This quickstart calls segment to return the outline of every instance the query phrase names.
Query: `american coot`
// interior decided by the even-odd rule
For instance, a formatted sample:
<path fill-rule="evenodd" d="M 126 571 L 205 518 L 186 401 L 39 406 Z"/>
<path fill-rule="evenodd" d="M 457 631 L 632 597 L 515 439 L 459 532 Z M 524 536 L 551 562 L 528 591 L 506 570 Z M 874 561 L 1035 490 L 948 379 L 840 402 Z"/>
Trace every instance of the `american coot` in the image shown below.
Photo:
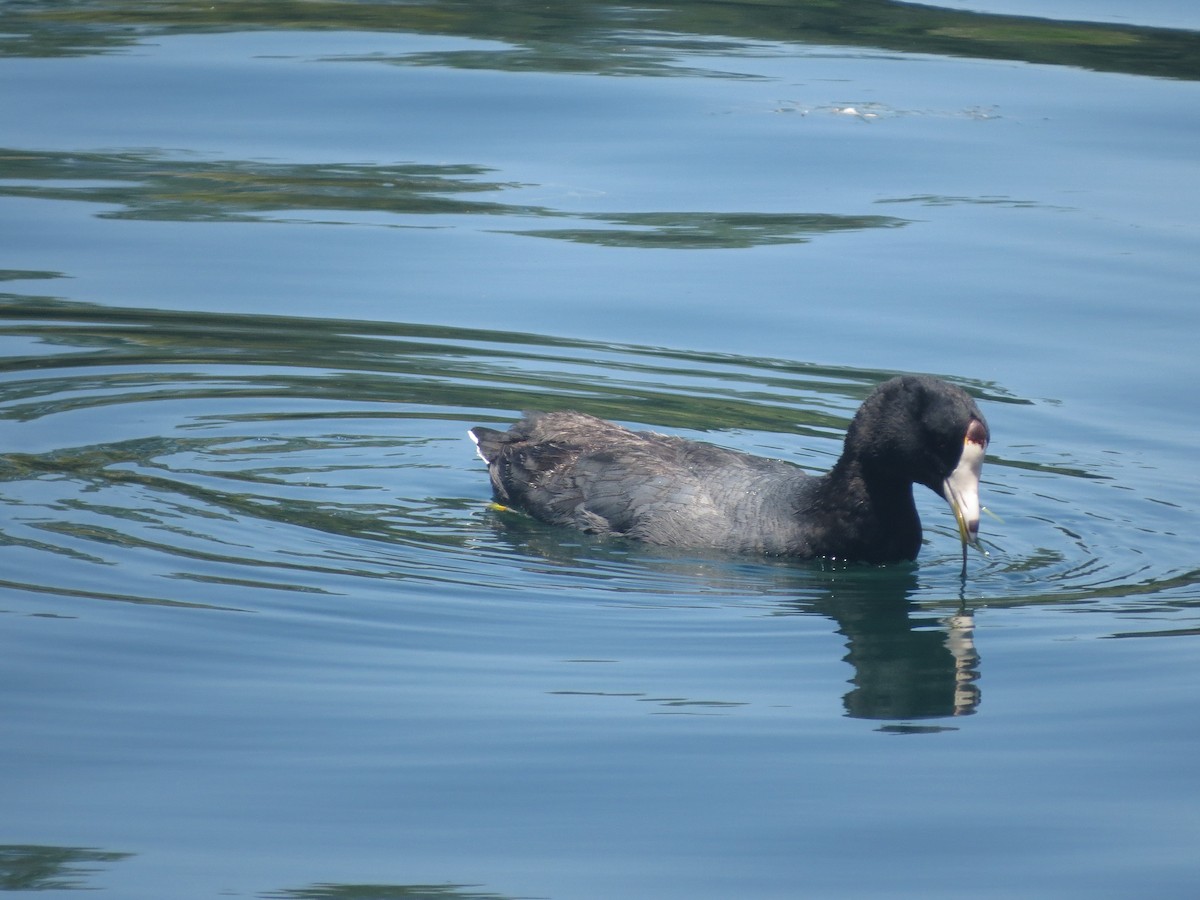
<path fill-rule="evenodd" d="M 652 432 L 635 432 L 591 416 L 571 411 L 528 414 L 505 432 L 478 426 L 468 432 L 488 468 L 497 503 L 525 510 L 538 519 L 596 534 L 617 535 L 669 547 L 697 547 L 800 558 L 823 557 L 879 563 L 916 559 L 921 543 L 921 527 L 911 485 L 923 484 L 948 501 L 955 515 L 964 548 L 977 540 L 980 509 L 978 489 L 982 463 L 990 435 L 983 414 L 965 391 L 933 377 L 901 376 L 880 385 L 867 397 L 848 428 L 841 457 L 828 474 L 812 477 L 793 464 Z"/>

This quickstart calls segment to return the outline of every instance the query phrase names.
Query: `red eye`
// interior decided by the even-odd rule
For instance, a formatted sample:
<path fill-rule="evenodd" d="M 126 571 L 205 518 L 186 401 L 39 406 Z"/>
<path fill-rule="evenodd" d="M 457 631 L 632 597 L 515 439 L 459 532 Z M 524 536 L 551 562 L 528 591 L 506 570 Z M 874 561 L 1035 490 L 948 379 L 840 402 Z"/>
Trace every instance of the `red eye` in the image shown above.
<path fill-rule="evenodd" d="M 988 442 L 988 433 L 986 428 L 980 420 L 976 419 L 972 419 L 967 429 L 965 436 L 965 442 L 977 444 L 984 447 Z"/>

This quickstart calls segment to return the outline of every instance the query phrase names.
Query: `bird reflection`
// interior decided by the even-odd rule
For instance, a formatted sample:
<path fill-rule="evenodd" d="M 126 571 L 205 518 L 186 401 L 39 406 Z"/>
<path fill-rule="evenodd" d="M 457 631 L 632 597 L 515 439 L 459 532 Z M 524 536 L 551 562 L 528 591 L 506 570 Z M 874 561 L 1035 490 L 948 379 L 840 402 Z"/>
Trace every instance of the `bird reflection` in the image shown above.
<path fill-rule="evenodd" d="M 854 718 L 909 721 L 970 715 L 977 711 L 981 696 L 978 684 L 980 659 L 974 643 L 974 615 L 963 606 L 950 615 L 925 609 L 910 600 L 917 590 L 916 568 L 899 567 L 886 569 L 849 569 L 828 574 L 821 597 L 796 602 L 796 607 L 826 616 L 838 623 L 838 632 L 846 638 L 847 654 L 842 658 L 853 667 L 852 688 L 842 699 L 847 714 Z M 929 730 L 899 727 L 891 730 Z"/>
<path fill-rule="evenodd" d="M 845 637 L 847 651 L 843 659 L 853 667 L 852 688 L 843 697 L 844 710 L 849 717 L 890 722 L 882 731 L 902 733 L 946 730 L 925 720 L 972 716 L 980 707 L 980 657 L 974 643 L 974 615 L 957 599 L 935 611 L 912 600 L 920 593 L 916 566 L 800 565 L 760 560 L 750 565 L 725 557 L 641 550 L 584 538 L 568 543 L 526 517 L 509 514 L 496 521 L 496 533 L 529 556 L 577 569 L 606 571 L 618 558 L 645 576 L 682 576 L 684 584 L 702 581 L 707 588 L 728 592 L 731 596 L 764 588 L 792 595 L 780 604 L 780 613 L 824 616 L 838 624 L 837 632 Z M 644 589 L 650 582 L 643 577 L 630 587 L 612 587 L 617 590 Z M 659 591 L 672 579 L 653 581 Z"/>

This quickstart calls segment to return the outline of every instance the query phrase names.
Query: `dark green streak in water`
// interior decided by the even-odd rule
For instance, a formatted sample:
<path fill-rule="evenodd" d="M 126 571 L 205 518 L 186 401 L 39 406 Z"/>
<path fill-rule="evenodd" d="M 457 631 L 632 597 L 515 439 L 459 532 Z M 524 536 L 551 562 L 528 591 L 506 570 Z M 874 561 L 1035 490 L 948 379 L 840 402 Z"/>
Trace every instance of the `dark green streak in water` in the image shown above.
<path fill-rule="evenodd" d="M 486 180 L 487 167 L 471 165 L 404 165 L 382 166 L 287 164 L 231 160 L 217 162 L 167 158 L 145 153 L 36 153 L 0 149 L 0 196 L 95 203 L 114 207 L 98 214 L 101 218 L 193 222 L 284 220 L 294 222 L 313 222 L 313 211 L 361 215 L 379 213 L 396 217 L 383 222 L 402 227 L 442 227 L 431 216 L 485 216 L 510 220 L 533 219 L 570 223 L 559 227 L 502 230 L 525 235 L 632 248 L 721 249 L 804 242 L 822 233 L 902 226 L 909 220 L 890 216 L 805 213 L 647 212 L 623 213 L 567 213 L 549 208 L 479 199 L 478 194 L 498 195 L 522 185 Z"/>
<path fill-rule="evenodd" d="M 130 853 L 107 851 L 90 848 L 18 844 L 0 845 L 0 891 L 22 892 L 52 890 L 77 890 L 90 889 L 87 879 L 101 870 L 98 864 L 118 862 L 134 855 Z"/>
<path fill-rule="evenodd" d="M 156 34 L 263 29 L 336 30 L 416 33 L 506 42 L 507 48 L 422 54 L 397 58 L 398 63 L 567 73 L 694 75 L 698 71 L 674 63 L 680 52 L 729 56 L 762 51 L 761 42 L 782 42 L 1010 60 L 1188 80 L 1200 78 L 1200 43 L 1191 31 L 984 14 L 882 0 L 748 0 L 744 2 L 663 1 L 641 10 L 616 2 L 543 3 L 466 0 L 401 4 L 370 2 L 163 2 L 154 3 L 86 2 L 51 4 L 7 3 L 0 12 L 0 54 L 44 56 L 113 52 Z M 727 71 L 707 70 L 701 74 L 727 76 Z"/>
<path fill-rule="evenodd" d="M 544 405 L 548 396 L 586 412 L 628 418 L 638 411 L 657 426 L 702 430 L 749 429 L 828 436 L 829 429 L 844 430 L 855 407 L 877 383 L 898 373 L 692 351 L 681 351 L 448 326 L 100 307 L 51 299 L 0 294 L 0 333 L 34 338 L 78 351 L 50 357 L 0 359 L 0 373 L 53 367 L 74 371 L 99 366 L 94 385 L 108 388 L 108 403 L 138 398 L 164 381 L 160 372 L 107 371 L 114 367 L 193 366 L 199 370 L 218 365 L 250 367 L 234 375 L 171 372 L 172 389 L 193 396 L 238 395 L 323 397 L 437 406 L 496 409 L 498 421 L 518 410 Z M 70 403 L 97 404 L 95 395 L 78 401 L 62 394 L 57 373 L 43 381 L 30 378 L 0 386 L 6 417 L 22 420 L 69 408 Z M 990 401 L 1024 403 L 993 383 L 957 381 L 977 396 Z M 780 403 L 779 394 L 818 394 L 811 409 Z M 828 397 L 840 397 L 846 402 L 838 409 L 828 409 Z M 701 385 L 690 390 L 681 382 L 697 379 Z M 282 368 L 289 371 L 255 374 L 255 370 Z"/>

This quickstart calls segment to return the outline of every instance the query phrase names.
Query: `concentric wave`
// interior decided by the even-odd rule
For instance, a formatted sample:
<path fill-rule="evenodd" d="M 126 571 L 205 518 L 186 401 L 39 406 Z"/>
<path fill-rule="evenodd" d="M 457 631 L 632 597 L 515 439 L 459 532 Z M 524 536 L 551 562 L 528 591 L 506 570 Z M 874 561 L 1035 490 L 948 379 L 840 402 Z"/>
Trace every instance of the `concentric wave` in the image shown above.
<path fill-rule="evenodd" d="M 469 424 L 509 421 L 517 410 L 553 403 L 826 468 L 837 454 L 842 432 L 859 401 L 887 372 L 447 327 L 105 308 L 11 295 L 0 305 L 0 337 L 10 349 L 0 379 L 0 421 L 7 436 L 0 467 L 8 589 L 122 601 L 237 608 L 322 602 L 350 593 L 385 592 L 394 579 L 417 580 L 435 588 L 512 589 L 549 597 L 567 585 L 593 592 L 601 602 L 742 602 L 793 597 L 812 608 L 875 576 L 860 570 L 664 553 L 552 530 L 488 508 L 486 480 L 462 433 Z M 986 471 L 986 488 L 1005 518 L 987 525 L 992 555 L 974 560 L 968 582 L 959 581 L 953 524 L 932 495 L 924 509 L 929 540 L 919 565 L 893 577 L 890 590 L 913 602 L 994 604 L 1094 600 L 1156 593 L 1168 603 L 1200 582 L 1200 572 L 1163 562 L 1180 511 L 1112 483 L 1138 479 L 1131 469 L 1054 455 L 1026 445 L 1007 459 L 1001 438 Z M 988 404 L 1034 406 L 994 384 L 957 380 Z"/>

